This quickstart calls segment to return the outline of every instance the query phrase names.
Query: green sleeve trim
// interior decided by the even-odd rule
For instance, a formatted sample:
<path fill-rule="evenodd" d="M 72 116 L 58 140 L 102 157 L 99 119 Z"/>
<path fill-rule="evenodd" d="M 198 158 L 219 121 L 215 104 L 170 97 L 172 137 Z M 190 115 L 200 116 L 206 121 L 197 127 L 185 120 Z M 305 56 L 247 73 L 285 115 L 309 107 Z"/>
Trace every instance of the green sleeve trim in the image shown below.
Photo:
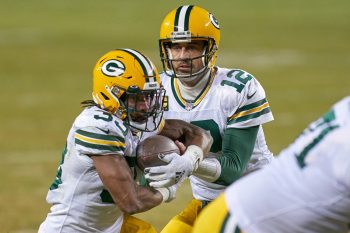
<path fill-rule="evenodd" d="M 241 129 L 231 128 L 227 128 L 224 134 L 222 146 L 222 155 L 218 159 L 221 165 L 221 174 L 219 178 L 214 183 L 225 185 L 229 185 L 241 177 L 252 155 L 259 127 L 260 126 L 254 126 L 247 128 Z"/>

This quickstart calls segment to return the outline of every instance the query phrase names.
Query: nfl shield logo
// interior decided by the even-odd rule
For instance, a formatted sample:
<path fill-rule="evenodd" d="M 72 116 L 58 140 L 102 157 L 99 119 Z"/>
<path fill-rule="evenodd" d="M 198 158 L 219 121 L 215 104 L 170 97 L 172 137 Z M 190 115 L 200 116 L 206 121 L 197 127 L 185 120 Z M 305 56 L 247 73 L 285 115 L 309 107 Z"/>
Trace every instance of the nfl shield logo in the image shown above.
<path fill-rule="evenodd" d="M 185 107 L 187 111 L 190 111 L 193 107 L 193 103 L 189 102 L 186 102 L 186 107 Z"/>

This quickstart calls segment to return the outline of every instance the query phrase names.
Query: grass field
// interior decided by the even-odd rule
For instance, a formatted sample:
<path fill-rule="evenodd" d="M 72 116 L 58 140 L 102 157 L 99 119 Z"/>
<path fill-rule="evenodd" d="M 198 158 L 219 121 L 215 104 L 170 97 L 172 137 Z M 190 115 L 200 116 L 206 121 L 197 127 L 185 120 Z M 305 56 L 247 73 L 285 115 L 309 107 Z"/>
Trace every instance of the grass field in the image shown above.
<path fill-rule="evenodd" d="M 199 4 L 213 13 L 219 21 L 222 30 L 218 64 L 224 67 L 241 68 L 255 75 L 264 86 L 276 120 L 266 125 L 265 132 L 271 150 L 276 154 L 290 142 L 311 121 L 327 110 L 331 104 L 350 93 L 350 19 L 350 1 L 346 0 L 263 0 L 248 0 L 190 1 L 154 1 L 82 0 L 38 1 L 0 0 L 0 75 L 1 79 L 0 150 L 0 232 L 23 233 L 36 232 L 39 224 L 44 219 L 49 208 L 45 201 L 46 192 L 54 177 L 67 134 L 74 118 L 80 111 L 79 101 L 90 98 L 92 66 L 102 54 L 114 48 L 127 47 L 143 51 L 161 68 L 158 56 L 158 36 L 160 24 L 166 13 L 180 4 Z M 191 199 L 189 186 L 185 185 L 179 192 L 176 202 L 163 205 L 139 216 L 148 220 L 159 229 Z"/>

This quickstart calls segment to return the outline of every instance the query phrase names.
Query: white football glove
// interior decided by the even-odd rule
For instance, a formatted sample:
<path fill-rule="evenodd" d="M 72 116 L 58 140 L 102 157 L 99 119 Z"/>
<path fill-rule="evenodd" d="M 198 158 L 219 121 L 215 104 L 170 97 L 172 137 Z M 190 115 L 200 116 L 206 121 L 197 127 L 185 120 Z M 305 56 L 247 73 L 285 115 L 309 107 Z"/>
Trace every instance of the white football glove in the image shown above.
<path fill-rule="evenodd" d="M 195 171 L 198 167 L 199 162 L 203 160 L 203 152 L 201 148 L 194 145 L 190 145 L 182 156 L 176 153 L 173 153 L 165 155 L 160 154 L 159 158 L 169 164 L 162 166 L 160 166 L 145 168 L 145 177 L 148 181 L 150 186 L 155 188 L 168 187 L 183 181 Z"/>

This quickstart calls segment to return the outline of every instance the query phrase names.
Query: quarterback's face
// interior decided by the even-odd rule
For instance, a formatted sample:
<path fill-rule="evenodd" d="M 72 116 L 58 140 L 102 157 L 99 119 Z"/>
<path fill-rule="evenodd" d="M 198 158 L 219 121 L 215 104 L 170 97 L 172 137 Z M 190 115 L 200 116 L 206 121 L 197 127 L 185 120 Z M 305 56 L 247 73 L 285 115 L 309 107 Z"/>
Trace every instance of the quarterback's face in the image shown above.
<path fill-rule="evenodd" d="M 204 45 L 204 41 L 192 41 L 194 42 L 184 43 L 172 43 L 170 47 L 171 56 L 173 60 L 172 63 L 173 68 L 175 73 L 180 75 L 183 74 L 183 75 L 196 73 L 204 67 L 204 64 L 201 56 L 203 55 Z M 195 58 L 197 59 L 192 59 Z"/>

